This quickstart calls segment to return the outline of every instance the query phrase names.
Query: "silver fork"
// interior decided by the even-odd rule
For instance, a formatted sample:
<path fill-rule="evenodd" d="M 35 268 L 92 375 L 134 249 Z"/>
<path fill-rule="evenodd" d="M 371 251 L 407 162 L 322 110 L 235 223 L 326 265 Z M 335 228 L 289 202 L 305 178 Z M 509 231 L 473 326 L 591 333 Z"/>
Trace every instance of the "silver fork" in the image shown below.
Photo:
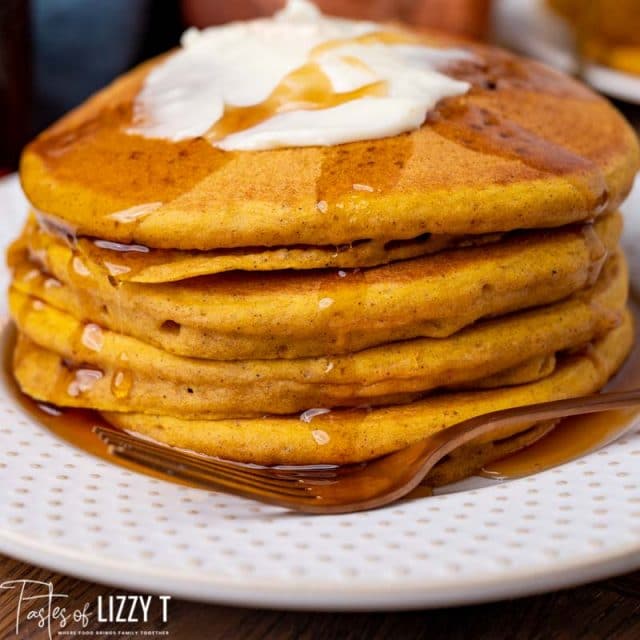
<path fill-rule="evenodd" d="M 207 489 L 221 491 L 302 512 L 318 514 L 346 513 L 367 510 L 385 506 L 405 496 L 418 486 L 436 464 L 455 449 L 480 437 L 523 422 L 536 422 L 630 407 L 640 403 L 640 388 L 632 391 L 603 394 L 513 408 L 475 417 L 447 428 L 403 449 L 374 460 L 354 465 L 310 467 L 255 467 L 209 457 L 145 440 L 111 427 L 94 427 L 95 431 L 114 455 Z M 631 420 L 610 438 L 617 437 L 631 428 L 635 421 Z"/>

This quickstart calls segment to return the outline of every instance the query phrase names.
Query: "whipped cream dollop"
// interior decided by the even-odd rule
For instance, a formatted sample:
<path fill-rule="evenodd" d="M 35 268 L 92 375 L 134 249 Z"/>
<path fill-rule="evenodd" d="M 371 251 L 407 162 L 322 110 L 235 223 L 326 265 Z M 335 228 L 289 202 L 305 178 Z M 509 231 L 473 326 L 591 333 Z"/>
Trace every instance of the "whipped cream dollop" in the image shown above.
<path fill-rule="evenodd" d="M 421 127 L 429 111 L 442 99 L 466 93 L 471 86 L 437 71 L 449 63 L 472 57 L 465 50 L 424 46 L 408 31 L 371 22 L 347 20 L 324 16 L 308 0 L 290 0 L 285 8 L 271 18 L 232 23 L 200 30 L 190 29 L 183 35 L 180 49 L 154 68 L 147 77 L 134 105 L 134 124 L 129 133 L 175 141 L 204 136 L 215 146 L 225 150 L 263 150 L 281 147 L 327 145 L 392 136 Z"/>

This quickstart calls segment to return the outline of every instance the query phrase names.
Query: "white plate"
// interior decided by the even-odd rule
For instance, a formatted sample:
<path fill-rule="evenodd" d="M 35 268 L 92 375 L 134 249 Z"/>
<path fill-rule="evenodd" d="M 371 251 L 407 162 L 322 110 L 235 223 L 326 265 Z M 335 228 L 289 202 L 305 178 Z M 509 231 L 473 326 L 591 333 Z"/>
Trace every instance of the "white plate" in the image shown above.
<path fill-rule="evenodd" d="M 525 595 L 564 587 L 640 568 L 640 433 L 631 434 L 592 455 L 535 476 L 503 483 L 472 479 L 436 497 L 405 502 L 383 510 L 350 515 L 316 517 L 302 516 L 232 497 L 166 483 L 102 462 L 54 437 L 20 408 L 2 379 L 0 395 L 0 552 L 64 573 L 141 592 L 161 592 L 198 600 L 262 607 L 355 610 L 401 609 L 473 603 Z M 25 214 L 15 177 L 0 182 L 0 232 L 3 245 L 16 234 Z M 640 247 L 640 226 L 637 221 L 627 234 L 627 241 Z M 0 302 L 5 328 L 8 320 L 4 298 Z M 6 286 L 9 274 L 1 267 L 0 277 Z M 640 190 L 636 190 L 636 208 L 640 205 Z"/>
<path fill-rule="evenodd" d="M 568 25 L 547 7 L 544 0 L 496 0 L 493 17 L 494 36 L 499 43 L 522 52 L 538 59 L 565 72 L 573 74 L 577 72 L 578 66 L 574 53 L 573 37 Z M 584 79 L 596 89 L 612 97 L 631 102 L 640 104 L 640 77 L 595 64 L 587 64 L 584 73 Z"/>

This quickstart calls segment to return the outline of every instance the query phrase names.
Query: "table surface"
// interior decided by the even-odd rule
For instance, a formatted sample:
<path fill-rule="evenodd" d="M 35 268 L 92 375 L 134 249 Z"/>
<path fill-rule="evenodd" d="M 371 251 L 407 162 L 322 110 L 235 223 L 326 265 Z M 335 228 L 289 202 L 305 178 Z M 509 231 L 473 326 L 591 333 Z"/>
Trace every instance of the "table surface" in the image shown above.
<path fill-rule="evenodd" d="M 301 639 L 344 640 L 359 638 L 370 640 L 404 639 L 447 640 L 489 640 L 508 639 L 573 640 L 577 639 L 610 640 L 637 640 L 640 636 L 640 571 L 636 573 L 571 590 L 535 597 L 486 605 L 440 610 L 393 613 L 363 613 L 343 614 L 265 611 L 207 605 L 176 600 L 169 602 L 168 623 L 164 626 L 160 619 L 151 619 L 147 625 L 124 625 L 128 628 L 167 631 L 168 639 L 193 640 L 199 638 L 256 640 L 265 638 L 276 640 Z M 74 605 L 126 592 L 59 575 L 0 555 L 0 575 L 3 580 L 22 580 L 53 581 L 56 591 L 70 595 L 69 602 Z M 0 638 L 9 640 L 13 636 L 16 617 L 15 596 L 0 595 Z M 43 638 L 47 635 L 30 623 L 21 627 L 19 638 Z M 100 624 L 94 620 L 86 630 L 108 629 L 114 625 Z"/>
<path fill-rule="evenodd" d="M 334 614 L 328 613 L 280 612 L 224 607 L 174 600 L 170 602 L 168 622 L 165 626 L 159 618 L 144 625 L 129 625 L 130 629 L 167 631 L 167 638 L 194 640 L 198 638 L 256 640 L 266 638 L 278 640 L 323 638 L 323 640 L 361 638 L 372 640 L 392 638 L 488 640 L 510 639 L 571 640 L 577 639 L 610 640 L 638 640 L 640 636 L 640 571 L 571 590 L 516 600 L 461 608 L 419 612 Z M 58 593 L 68 594 L 70 603 L 94 602 L 98 596 L 126 593 L 120 590 L 61 575 L 0 555 L 0 583 L 9 580 L 33 580 L 53 583 Z M 0 640 L 15 637 L 15 595 L 0 592 Z M 636 129 L 640 133 L 640 107 L 617 104 Z M 34 622 L 20 629 L 20 638 L 47 638 L 46 631 L 38 629 Z M 86 630 L 100 630 L 109 627 L 93 620 Z"/>

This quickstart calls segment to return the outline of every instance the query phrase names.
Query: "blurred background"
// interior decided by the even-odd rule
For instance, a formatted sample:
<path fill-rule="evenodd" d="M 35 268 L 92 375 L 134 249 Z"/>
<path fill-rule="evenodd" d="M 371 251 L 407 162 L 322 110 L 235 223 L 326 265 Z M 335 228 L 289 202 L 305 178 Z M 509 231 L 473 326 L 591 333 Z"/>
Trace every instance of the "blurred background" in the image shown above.
<path fill-rule="evenodd" d="M 115 77 L 141 61 L 176 46 L 183 31 L 189 26 L 203 27 L 232 20 L 269 15 L 282 6 L 285 0 L 0 0 L 0 172 L 14 170 L 23 144 L 41 130 Z M 474 39 L 494 39 L 574 73 L 582 72 L 582 55 L 627 75 L 637 74 L 640 84 L 640 0 L 314 0 L 326 13 L 356 18 L 395 20 L 443 30 Z M 635 92 L 618 94 L 608 91 L 612 95 L 634 101 Z M 636 95 L 640 103 L 640 85 Z"/>

